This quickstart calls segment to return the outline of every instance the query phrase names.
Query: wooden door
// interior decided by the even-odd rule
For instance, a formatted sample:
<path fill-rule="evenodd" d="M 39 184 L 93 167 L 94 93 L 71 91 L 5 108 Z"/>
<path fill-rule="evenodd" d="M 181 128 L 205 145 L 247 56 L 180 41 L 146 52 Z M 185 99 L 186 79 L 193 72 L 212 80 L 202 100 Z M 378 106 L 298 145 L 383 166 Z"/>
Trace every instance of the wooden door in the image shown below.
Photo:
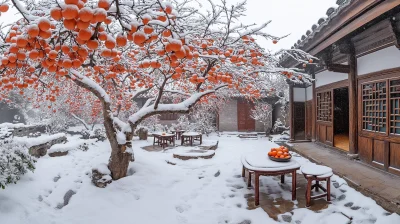
<path fill-rule="evenodd" d="M 331 90 L 322 92 L 317 92 L 317 110 L 316 133 L 316 140 L 320 142 L 328 145 L 333 146 L 333 91 Z"/>
<path fill-rule="evenodd" d="M 237 103 L 238 132 L 239 131 L 255 131 L 255 120 L 251 118 L 251 111 L 254 107 L 254 103 L 243 100 L 238 100 Z"/>
<path fill-rule="evenodd" d="M 293 106 L 294 106 L 293 110 L 294 126 L 294 139 L 297 140 L 305 140 L 305 103 L 303 102 L 294 102 Z"/>

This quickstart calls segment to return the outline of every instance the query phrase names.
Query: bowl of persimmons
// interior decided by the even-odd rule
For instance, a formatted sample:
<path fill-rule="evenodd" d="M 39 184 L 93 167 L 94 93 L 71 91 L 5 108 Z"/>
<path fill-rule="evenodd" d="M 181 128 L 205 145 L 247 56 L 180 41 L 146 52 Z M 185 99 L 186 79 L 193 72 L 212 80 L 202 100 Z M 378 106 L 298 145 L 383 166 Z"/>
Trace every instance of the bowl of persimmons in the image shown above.
<path fill-rule="evenodd" d="M 285 146 L 281 146 L 277 148 L 272 148 L 268 154 L 269 158 L 274 161 L 281 162 L 286 162 L 290 161 L 291 157 L 292 157 L 290 153 L 289 152 L 288 148 L 284 147 Z"/>

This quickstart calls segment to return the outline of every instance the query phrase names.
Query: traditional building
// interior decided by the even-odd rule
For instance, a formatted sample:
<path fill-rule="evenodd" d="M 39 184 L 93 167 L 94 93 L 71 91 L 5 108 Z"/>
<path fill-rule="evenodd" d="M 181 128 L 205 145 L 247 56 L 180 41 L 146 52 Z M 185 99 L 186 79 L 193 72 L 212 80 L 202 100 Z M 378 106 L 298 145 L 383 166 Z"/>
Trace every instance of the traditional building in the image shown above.
<path fill-rule="evenodd" d="M 316 80 L 310 85 L 290 85 L 290 107 L 291 141 L 314 141 L 346 152 L 350 154 L 358 154 L 361 160 L 378 168 L 394 174 L 400 175 L 400 0 L 337 0 L 338 7 L 328 9 L 326 17 L 319 20 L 293 47 L 307 52 L 321 59 L 313 64 L 307 64 L 304 70 Z M 289 58 L 282 58 L 282 66 L 304 68 Z"/>

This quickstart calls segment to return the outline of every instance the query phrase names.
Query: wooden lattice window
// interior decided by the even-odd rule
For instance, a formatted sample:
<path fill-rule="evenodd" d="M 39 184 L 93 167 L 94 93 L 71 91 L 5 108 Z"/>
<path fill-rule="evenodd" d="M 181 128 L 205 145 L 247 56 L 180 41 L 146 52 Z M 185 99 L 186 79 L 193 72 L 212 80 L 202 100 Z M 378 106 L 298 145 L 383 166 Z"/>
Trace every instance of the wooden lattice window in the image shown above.
<path fill-rule="evenodd" d="M 386 133 L 387 111 L 387 92 L 386 81 L 379 81 L 381 82 L 368 83 L 362 85 L 362 104 L 363 108 L 362 115 L 362 129 L 368 131 L 373 132 Z"/>
<path fill-rule="evenodd" d="M 400 80 L 390 80 L 390 98 L 391 104 L 390 117 L 390 133 L 393 134 L 400 135 Z"/>
<path fill-rule="evenodd" d="M 332 120 L 332 95 L 331 91 L 329 91 L 325 92 L 317 93 L 317 120 L 320 121 L 331 122 Z"/>

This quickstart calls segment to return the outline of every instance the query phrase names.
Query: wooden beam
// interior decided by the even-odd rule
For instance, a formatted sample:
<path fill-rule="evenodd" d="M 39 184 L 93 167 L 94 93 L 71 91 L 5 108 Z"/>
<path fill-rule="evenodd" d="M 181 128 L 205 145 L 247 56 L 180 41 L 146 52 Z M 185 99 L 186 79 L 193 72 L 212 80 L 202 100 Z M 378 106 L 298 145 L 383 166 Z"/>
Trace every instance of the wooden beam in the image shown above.
<path fill-rule="evenodd" d="M 383 14 L 387 12 L 400 5 L 400 0 L 384 0 L 386 1 L 381 1 L 374 7 L 350 22 L 350 23 L 344 26 L 336 32 L 330 32 L 331 36 L 327 37 L 327 36 L 322 37 L 317 40 L 312 41 L 318 44 L 313 45 L 313 49 L 309 48 L 303 49 L 313 55 L 315 55 L 333 44 L 354 31 L 359 28 Z M 373 1 L 368 0 L 364 1 L 357 1 L 362 2 L 375 4 L 377 0 Z M 345 24 L 340 24 L 343 25 Z"/>
<path fill-rule="evenodd" d="M 396 47 L 400 49 L 400 12 L 399 14 L 394 16 L 391 18 L 390 19 L 391 26 L 394 34 L 396 38 L 396 44 L 395 42 Z"/>
<path fill-rule="evenodd" d="M 351 43 L 350 50 L 350 54 L 348 54 L 349 74 L 348 72 L 349 88 L 349 154 L 357 154 L 358 152 L 358 125 L 357 92 L 357 59 L 355 49 Z"/>
<path fill-rule="evenodd" d="M 294 128 L 294 96 L 293 85 L 290 85 L 289 88 L 289 114 L 290 120 L 289 118 L 290 126 L 290 140 L 292 143 L 295 139 Z"/>
<path fill-rule="evenodd" d="M 333 64 L 327 64 L 326 67 L 327 70 L 329 71 L 341 73 L 350 73 L 350 67 L 349 65 Z"/>

